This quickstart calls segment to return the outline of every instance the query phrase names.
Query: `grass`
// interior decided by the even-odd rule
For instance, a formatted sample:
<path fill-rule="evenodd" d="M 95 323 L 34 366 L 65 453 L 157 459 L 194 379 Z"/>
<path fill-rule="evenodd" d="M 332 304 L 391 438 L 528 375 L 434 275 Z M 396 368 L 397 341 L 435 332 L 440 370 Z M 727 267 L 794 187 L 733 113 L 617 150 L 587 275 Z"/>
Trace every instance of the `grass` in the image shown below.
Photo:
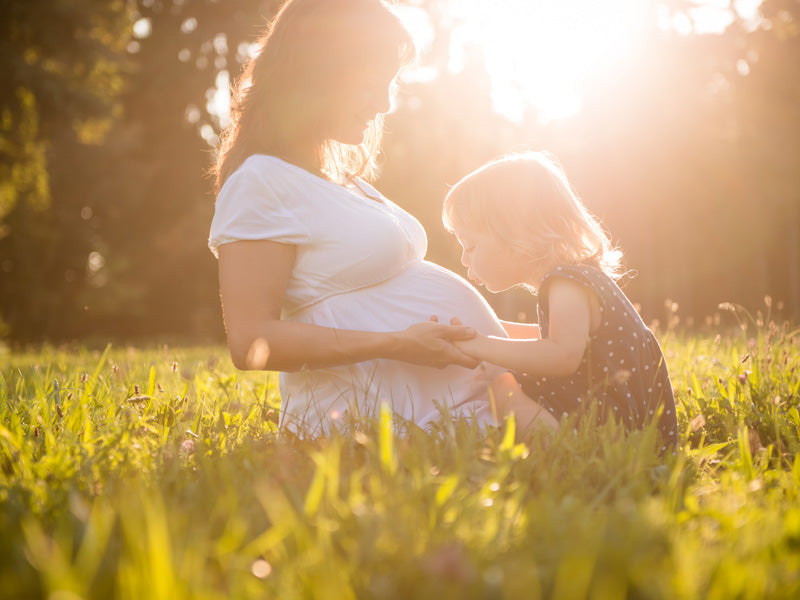
<path fill-rule="evenodd" d="M 466 422 L 442 421 L 429 432 L 410 427 L 398 436 L 388 411 L 353 431 L 324 439 L 306 440 L 277 433 L 278 400 L 275 374 L 236 372 L 222 348 L 48 348 L 0 357 L 0 598 L 83 598 L 179 599 L 184 598 L 527 598 L 795 598 L 800 592 L 800 331 L 731 306 L 738 325 L 728 334 L 688 335 L 671 328 L 660 333 L 676 391 L 683 445 L 675 456 L 659 457 L 653 430 L 622 436 L 612 423 L 599 429 L 569 422 L 554 434 L 515 435 L 513 422 L 487 433 Z"/>

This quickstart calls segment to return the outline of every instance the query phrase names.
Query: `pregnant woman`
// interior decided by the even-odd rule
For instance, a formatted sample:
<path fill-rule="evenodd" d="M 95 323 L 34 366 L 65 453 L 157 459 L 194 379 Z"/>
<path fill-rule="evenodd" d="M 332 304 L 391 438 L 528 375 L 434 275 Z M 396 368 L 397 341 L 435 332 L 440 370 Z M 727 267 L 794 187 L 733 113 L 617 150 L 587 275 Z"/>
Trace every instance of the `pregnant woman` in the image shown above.
<path fill-rule="evenodd" d="M 393 83 L 399 69 L 413 58 L 413 41 L 397 17 L 379 0 L 288 0 L 259 42 L 257 52 L 245 68 L 235 87 L 231 126 L 224 132 L 216 165 L 218 197 L 208 245 L 218 258 L 220 286 L 229 348 L 237 368 L 281 371 L 281 426 L 311 434 L 326 432 L 330 426 L 373 414 L 386 401 L 397 415 L 422 426 L 440 417 L 442 406 L 454 415 L 473 416 L 486 423 L 492 420 L 485 380 L 469 370 L 478 365 L 451 342 L 472 337 L 476 330 L 484 335 L 505 336 L 502 325 L 484 299 L 466 281 L 446 269 L 424 260 L 428 240 L 419 222 L 368 184 L 381 141 L 382 115 L 390 109 Z M 456 315 L 475 329 L 428 322 L 436 314 L 443 324 Z"/>

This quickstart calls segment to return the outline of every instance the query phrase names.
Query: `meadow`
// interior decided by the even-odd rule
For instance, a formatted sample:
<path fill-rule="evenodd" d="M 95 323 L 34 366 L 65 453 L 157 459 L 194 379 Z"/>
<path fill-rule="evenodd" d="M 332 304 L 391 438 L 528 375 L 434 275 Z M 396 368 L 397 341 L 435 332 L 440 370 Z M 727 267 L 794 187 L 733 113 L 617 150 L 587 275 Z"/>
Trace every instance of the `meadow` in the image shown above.
<path fill-rule="evenodd" d="M 688 333 L 670 325 L 657 330 L 668 360 L 678 403 L 681 446 L 674 455 L 659 456 L 653 430 L 624 435 L 612 423 L 600 428 L 566 421 L 556 433 L 517 434 L 512 419 L 497 429 L 482 430 L 468 422 L 443 419 L 430 430 L 397 426 L 389 412 L 325 439 L 303 439 L 277 431 L 279 403 L 276 374 L 236 371 L 221 347 L 49 347 L 0 353 L 0 598 L 97 599 L 403 598 L 710 599 L 800 598 L 800 329 L 770 315 L 769 303 L 755 314 L 726 305 L 720 320 L 702 332 Z"/>

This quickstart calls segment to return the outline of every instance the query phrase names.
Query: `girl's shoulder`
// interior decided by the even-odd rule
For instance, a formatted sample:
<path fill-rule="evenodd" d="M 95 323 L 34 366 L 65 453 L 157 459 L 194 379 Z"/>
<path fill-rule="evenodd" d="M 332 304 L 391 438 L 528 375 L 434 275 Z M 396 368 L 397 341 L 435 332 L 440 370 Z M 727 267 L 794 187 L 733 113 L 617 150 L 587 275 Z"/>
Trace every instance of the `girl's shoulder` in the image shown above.
<path fill-rule="evenodd" d="M 559 265 L 550 270 L 543 278 L 539 287 L 539 298 L 546 297 L 549 286 L 556 279 L 567 279 L 573 281 L 595 293 L 604 304 L 607 299 L 617 296 L 625 297 L 615 281 L 599 267 L 588 264 L 573 264 L 571 265 Z"/>
<path fill-rule="evenodd" d="M 614 283 L 613 279 L 601 269 L 596 266 L 588 264 L 567 264 L 563 265 L 559 265 L 550 270 L 542 279 L 540 287 L 544 287 L 546 283 L 554 278 L 568 278 L 586 284 L 593 284 L 604 285 L 610 283 Z"/>

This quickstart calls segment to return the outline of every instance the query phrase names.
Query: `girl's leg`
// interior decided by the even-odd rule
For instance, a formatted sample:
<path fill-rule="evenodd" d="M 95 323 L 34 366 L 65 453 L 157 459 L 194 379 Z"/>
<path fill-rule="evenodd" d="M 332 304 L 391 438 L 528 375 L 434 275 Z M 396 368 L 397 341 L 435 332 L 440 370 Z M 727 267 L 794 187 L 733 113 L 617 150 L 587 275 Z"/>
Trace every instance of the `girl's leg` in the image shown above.
<path fill-rule="evenodd" d="M 558 421 L 543 407 L 524 393 L 520 385 L 511 373 L 506 372 L 491 383 L 491 391 L 497 410 L 497 415 L 501 420 L 505 415 L 513 414 L 518 428 L 521 432 L 526 432 L 535 427 L 543 427 L 553 429 L 558 428 Z"/>

